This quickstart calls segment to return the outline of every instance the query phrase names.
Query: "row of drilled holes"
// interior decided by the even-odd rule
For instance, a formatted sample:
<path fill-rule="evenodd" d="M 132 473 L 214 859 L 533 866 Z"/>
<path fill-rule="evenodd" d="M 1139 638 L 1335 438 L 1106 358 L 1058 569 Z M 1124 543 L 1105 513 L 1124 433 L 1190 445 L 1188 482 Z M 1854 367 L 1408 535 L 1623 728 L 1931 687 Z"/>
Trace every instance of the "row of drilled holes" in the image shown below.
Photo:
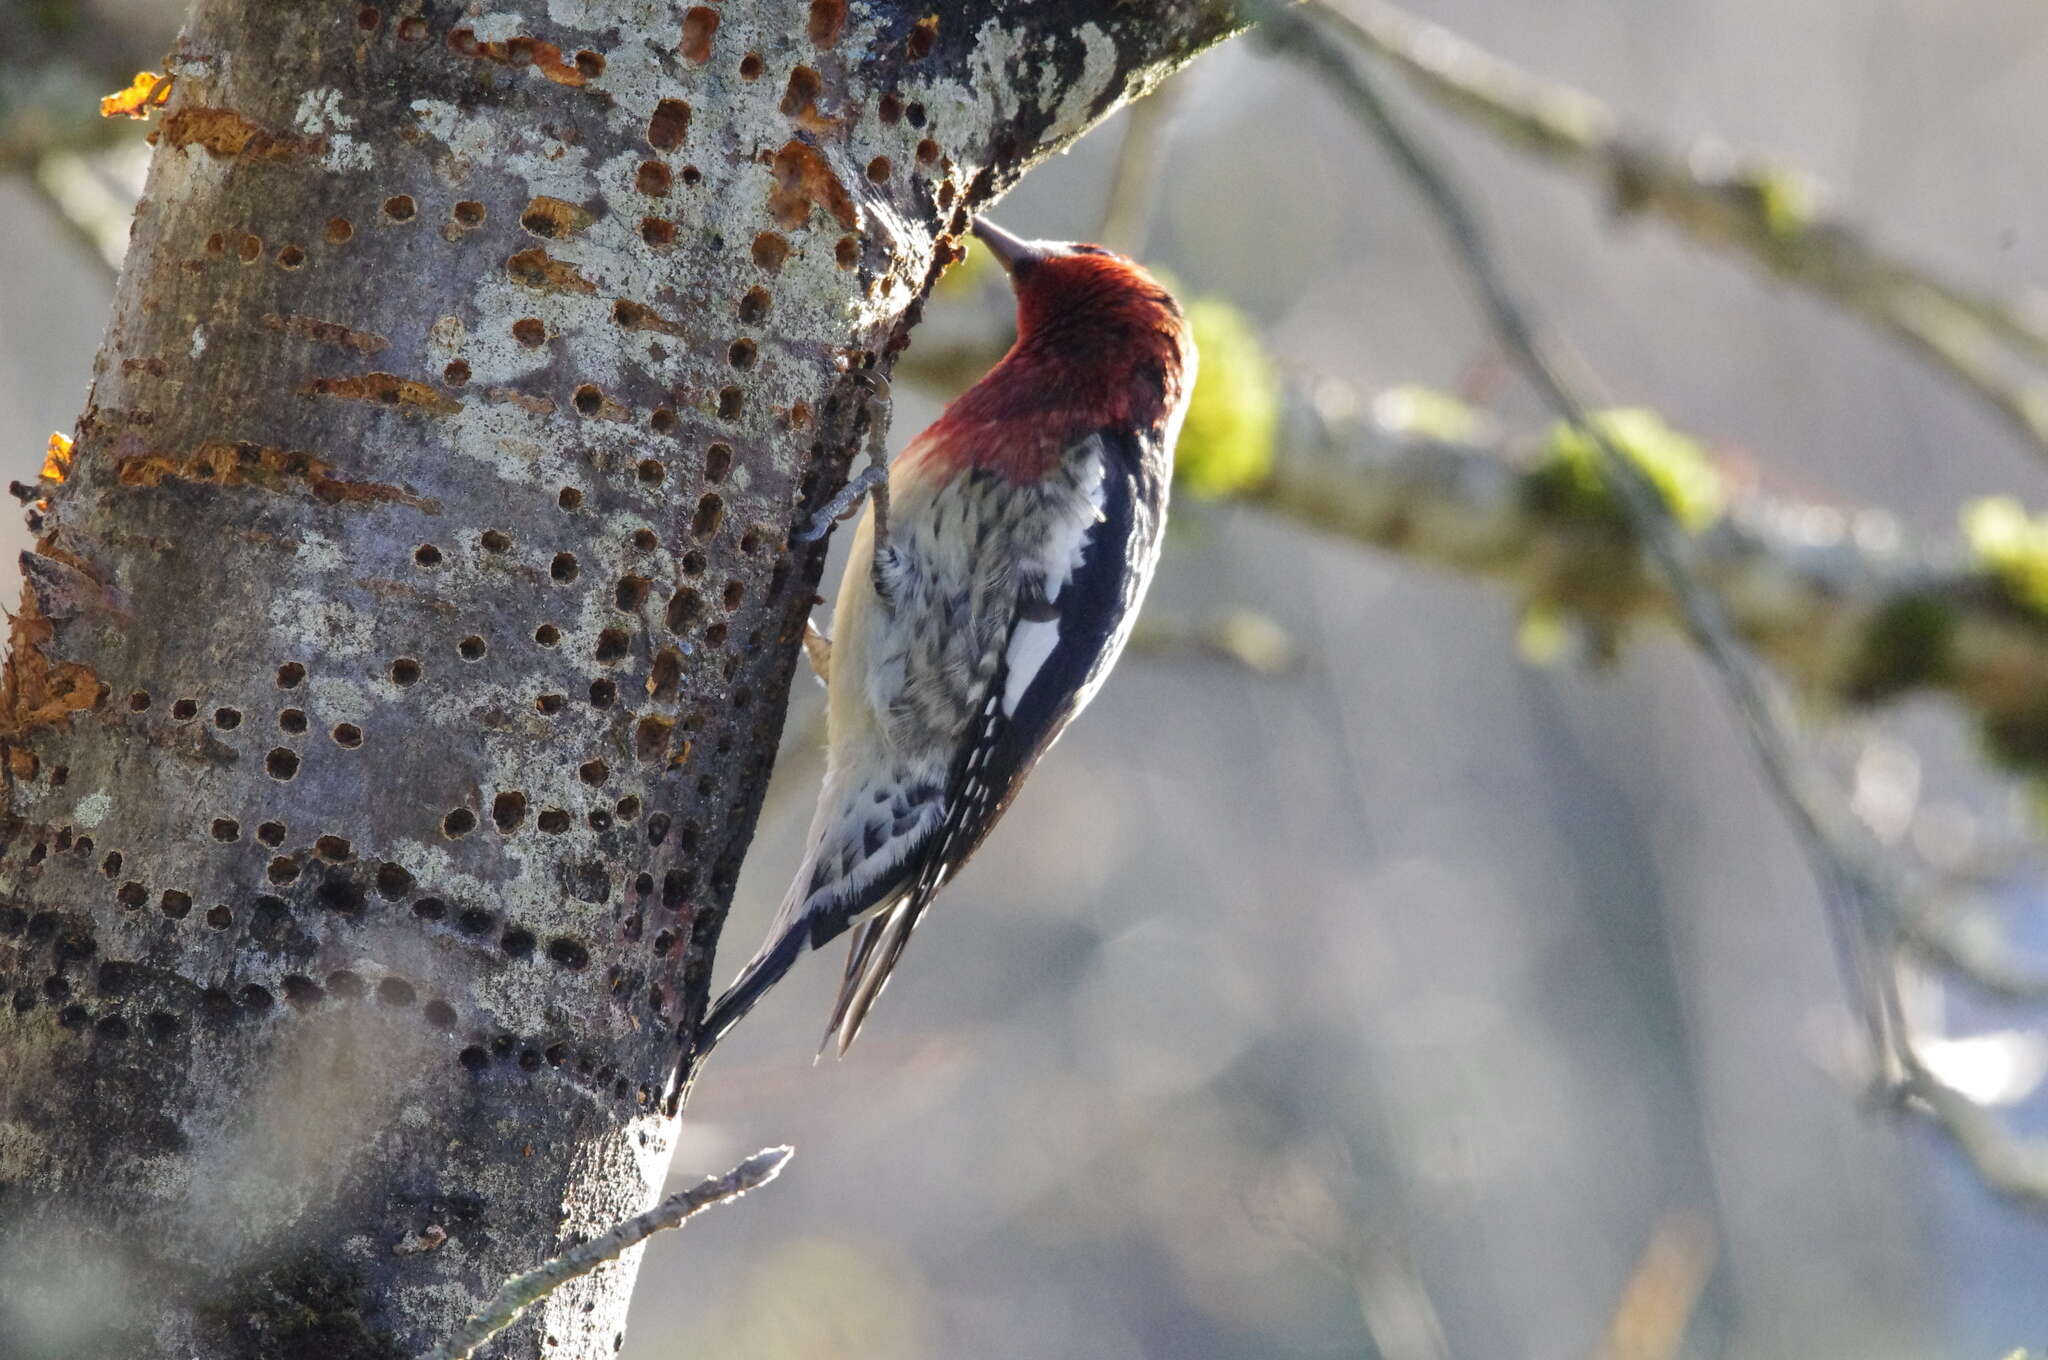
<path fill-rule="evenodd" d="M 460 200 L 451 205 L 447 229 L 452 239 L 483 224 L 487 215 L 485 205 L 475 200 Z M 399 194 L 385 198 L 379 209 L 382 219 L 389 224 L 401 225 L 415 221 L 419 213 L 416 202 L 410 195 Z M 244 232 L 232 238 L 235 257 L 244 265 L 257 263 L 265 252 L 265 241 L 256 234 Z M 327 220 L 323 233 L 326 243 L 333 246 L 345 245 L 354 239 L 356 228 L 348 217 L 336 215 Z M 282 269 L 295 270 L 303 266 L 308 258 L 305 249 L 297 243 L 287 243 L 276 250 L 275 261 Z M 231 238 L 228 233 L 215 231 L 206 238 L 202 248 L 207 256 L 222 257 L 228 253 Z"/>
<path fill-rule="evenodd" d="M 636 1089 L 628 1078 L 617 1075 L 616 1066 L 598 1064 L 595 1056 L 588 1050 L 579 1050 L 572 1055 L 569 1044 L 559 1041 L 542 1048 L 501 1034 L 486 1044 L 473 1044 L 465 1047 L 456 1055 L 460 1064 L 469 1071 L 479 1073 L 489 1068 L 494 1060 L 513 1064 L 525 1072 L 537 1072 L 543 1065 L 560 1070 L 570 1068 L 570 1059 L 575 1058 L 573 1074 L 600 1087 L 609 1085 L 615 1098 L 623 1100 L 635 1097 Z M 637 1100 L 644 1106 L 653 1100 L 653 1088 L 644 1084 L 637 1088 Z"/>
<path fill-rule="evenodd" d="M 394 1009 L 408 1008 L 418 1000 L 415 988 L 403 979 L 387 976 L 372 989 L 361 975 L 346 969 L 329 972 L 323 984 L 302 975 L 287 975 L 281 982 L 286 1004 L 299 1011 L 311 1010 L 331 995 L 349 1003 L 373 994 L 380 1003 Z M 70 1001 L 70 984 L 60 976 L 51 976 L 39 987 L 19 987 L 12 996 L 11 1011 L 20 1017 L 44 1003 L 58 1006 L 57 1020 L 61 1026 L 111 1042 L 126 1041 L 138 1028 L 120 1013 L 104 1013 L 96 1021 L 87 1005 Z M 277 996 L 268 988 L 249 983 L 232 994 L 221 988 L 202 990 L 195 1007 L 202 1021 L 216 1027 L 227 1027 L 245 1018 L 265 1016 L 276 1008 Z M 614 1095 L 622 1100 L 633 1095 L 633 1086 L 610 1066 L 601 1067 L 588 1049 L 576 1052 L 575 1074 L 600 1085 L 611 1084 Z M 150 1041 L 167 1042 L 179 1037 L 187 1022 L 172 1011 L 156 1009 L 142 1014 L 139 1030 Z M 515 1040 L 501 1035 L 486 1045 L 466 1045 L 456 1059 L 472 1072 L 488 1066 L 492 1057 L 514 1058 Z M 535 1071 L 544 1063 L 557 1069 L 568 1066 L 571 1055 L 568 1043 L 559 1041 L 543 1049 L 520 1045 L 516 1061 L 523 1070 Z M 459 1019 L 452 1005 L 434 998 L 420 1009 L 425 1021 L 444 1031 L 453 1031 Z M 651 1099 L 650 1087 L 639 1088 L 642 1103 Z"/>
<path fill-rule="evenodd" d="M 278 713 L 276 723 L 280 730 L 291 735 L 303 735 L 309 729 L 309 721 L 304 711 L 296 708 L 285 708 Z M 359 748 L 363 742 L 363 732 L 356 724 L 340 723 L 330 729 L 329 735 L 336 744 L 348 749 Z M 241 727 L 245 714 L 232 707 L 216 708 L 212 716 L 212 724 L 221 731 L 233 731 Z M 198 715 L 199 701 L 190 697 L 174 701 L 170 710 L 171 717 L 179 722 L 195 720 Z M 152 709 L 154 699 L 148 691 L 138 690 L 130 694 L 128 705 L 131 712 L 142 713 Z M 290 778 L 297 768 L 297 755 L 281 748 L 271 753 L 271 761 L 286 764 L 287 771 L 277 777 Z"/>
<path fill-rule="evenodd" d="M 287 975 L 279 982 L 287 1004 L 304 1010 L 320 1003 L 330 993 L 344 1000 L 359 1000 L 373 991 L 379 1002 L 394 1008 L 410 1007 L 419 1000 L 415 985 L 399 977 L 387 976 L 372 989 L 363 977 L 351 970 L 335 970 L 327 975 L 325 987 L 304 975 Z M 222 988 L 209 988 L 200 993 L 198 1007 L 202 1015 L 214 1019 L 232 1018 L 237 1009 L 258 1015 L 272 1010 L 277 998 L 268 987 L 247 983 L 233 997 Z M 128 988 L 124 979 L 131 965 L 105 962 L 99 970 L 99 991 L 102 996 L 118 996 Z M 424 1018 L 438 1027 L 452 1030 L 458 1018 L 455 1009 L 445 1000 L 432 999 L 421 1008 Z M 62 974 L 51 974 L 40 986 L 41 998 L 50 1004 L 61 1004 L 71 999 L 72 985 Z M 145 1019 L 145 1030 L 152 1038 L 172 1038 L 179 1026 L 175 1016 L 163 1011 L 154 1011 Z M 18 1013 L 33 1008 L 34 995 L 17 990 L 13 1007 Z M 109 1016 L 95 1027 L 105 1033 L 111 1021 L 120 1026 L 115 1037 L 125 1037 L 127 1029 L 119 1016 Z"/>
<path fill-rule="evenodd" d="M 390 902 L 406 899 L 417 886 L 413 875 L 397 862 L 384 861 L 371 878 L 377 894 Z M 507 790 L 493 800 L 493 821 L 508 835 L 523 823 L 528 807 L 525 793 Z M 589 816 L 594 830 L 610 830 L 613 816 L 628 824 L 638 819 L 642 805 L 639 795 L 620 797 L 611 813 L 594 809 Z M 345 837 L 329 834 L 318 837 L 312 850 L 316 861 L 340 865 L 354 859 L 353 847 Z M 677 908 L 695 883 L 691 870 L 673 870 L 664 886 L 664 903 Z M 166 889 L 158 900 L 159 909 L 170 919 L 182 919 L 191 912 L 192 898 L 182 890 Z M 122 882 L 115 899 L 131 911 L 147 904 L 151 893 L 147 886 L 133 879 Z M 271 880 L 281 884 L 295 881 L 303 870 L 296 856 L 276 856 L 271 863 Z M 647 818 L 646 833 L 650 846 L 664 844 L 674 824 L 669 814 L 657 812 Z M 685 821 L 678 831 L 678 848 L 691 856 L 701 849 L 704 834 L 696 823 Z M 268 821 L 258 826 L 257 839 L 272 848 L 280 847 L 289 833 L 283 823 Z M 557 808 L 539 813 L 539 829 L 553 834 L 568 830 L 569 814 Z M 240 838 L 240 825 L 232 818 L 216 818 L 211 825 L 212 838 L 227 844 Z M 430 896 L 414 904 L 415 915 L 437 921 L 447 913 L 444 902 Z M 108 851 L 100 865 L 103 876 L 117 878 L 126 864 L 122 851 Z M 230 909 L 221 904 L 209 910 L 207 922 L 221 929 L 233 923 Z M 652 891 L 652 878 L 642 873 L 634 885 L 642 895 Z M 87 854 L 93 848 L 89 838 L 81 838 L 76 849 Z M 462 913 L 458 921 L 476 919 L 472 911 Z M 265 898 L 258 901 L 278 903 L 278 899 Z M 594 770 L 583 776 L 591 783 Z"/>
<path fill-rule="evenodd" d="M 703 494 L 692 516 L 691 533 L 698 538 L 713 537 L 724 522 L 726 506 L 722 497 L 713 491 Z M 581 564 L 573 552 L 557 551 L 549 560 L 549 577 L 559 584 L 570 584 L 581 576 Z M 498 556 L 510 552 L 515 540 L 503 529 L 486 529 L 477 537 L 481 550 Z M 446 562 L 446 555 L 437 543 L 418 544 L 412 556 L 417 567 L 433 570 Z M 658 546 L 658 539 L 651 529 L 635 530 L 629 542 L 636 550 L 651 551 Z M 563 487 L 558 494 L 558 505 L 569 510 L 580 508 L 585 494 L 577 487 Z M 740 547 L 751 556 L 759 553 L 767 540 L 757 527 L 744 533 Z M 642 480 L 658 481 L 666 477 L 666 468 L 650 458 L 640 463 Z M 685 556 L 683 564 L 686 574 L 695 574 L 704 570 L 704 555 L 695 551 Z M 648 469 L 653 463 L 659 471 Z"/>
<path fill-rule="evenodd" d="M 675 948 L 680 930 L 688 930 L 695 945 L 706 943 L 716 918 L 687 907 L 697 879 L 693 869 L 671 869 L 663 878 L 660 906 L 681 916 L 676 929 L 660 929 L 651 944 L 655 956 L 664 957 Z M 259 897 L 251 933 L 272 937 L 281 934 L 289 913 L 281 898 Z M 578 970 L 588 966 L 588 950 L 575 939 L 560 937 L 550 942 L 545 953 L 556 964 Z M 309 978 L 292 974 L 281 981 L 288 1001 L 302 1009 L 322 1000 L 323 990 Z M 512 959 L 530 958 L 539 944 L 531 932 L 515 925 L 503 933 L 498 946 Z M 393 1006 L 407 1006 L 417 1000 L 414 988 L 402 979 L 388 978 L 378 984 L 378 1000 Z M 482 935 L 496 927 L 493 914 L 472 908 L 459 914 L 454 924 L 466 934 Z M 329 975 L 329 987 L 348 1000 L 362 996 L 365 987 L 359 975 L 345 969 Z M 241 1005 L 249 1011 L 269 1011 L 274 1000 L 269 990 L 253 983 L 241 989 Z M 215 989 L 202 996 L 202 1011 L 217 1020 L 232 1018 L 234 1010 L 225 993 Z M 627 998 L 642 979 L 615 966 L 607 974 L 608 989 Z M 456 1013 L 443 1001 L 428 1002 L 425 1018 L 445 1029 L 452 1027 Z M 68 1000 L 71 985 L 59 974 L 45 980 L 44 998 L 55 1004 Z M 388 863 L 380 873 L 379 889 L 410 888 L 410 876 Z M 415 914 L 425 920 L 442 921 L 447 911 L 439 899 L 428 897 L 415 902 Z M 166 914 L 182 917 L 189 909 L 189 896 L 174 891 L 165 893 Z M 107 1037 L 126 1037 L 126 1021 L 117 1016 L 103 1019 L 95 1028 Z M 684 824 L 680 846 L 687 853 L 700 848 L 701 837 L 693 824 Z M 648 988 L 647 1007 L 665 1018 L 667 999 L 658 986 Z M 166 1037 L 176 1029 L 175 1018 L 158 1011 L 149 1022 Z M 133 907 L 148 895 L 139 884 L 125 884 L 121 898 Z M 655 891 L 652 874 L 641 873 L 633 886 L 643 900 Z M 637 912 L 626 922 L 626 939 L 641 939 L 642 914 Z M 112 993 L 118 988 L 107 980 L 125 965 L 102 965 L 102 992 Z M 216 907 L 208 916 L 210 923 L 223 928 L 232 921 L 226 907 Z M 665 834 L 665 817 L 658 813 L 650 822 L 651 837 L 657 844 Z M 93 951 L 89 939 L 75 945 L 68 957 L 87 958 Z M 33 1007 L 33 993 L 16 993 L 15 1008 L 19 1012 Z M 81 1006 L 66 1009 L 76 1028 L 83 1028 L 87 1016 Z M 329 858 L 346 855 L 345 842 L 322 847 Z M 701 980 L 702 969 L 694 963 L 685 969 L 685 981 Z M 18 932 L 24 923 L 15 919 L 0 924 Z M 395 869 L 398 876 L 386 883 L 384 875 Z"/>

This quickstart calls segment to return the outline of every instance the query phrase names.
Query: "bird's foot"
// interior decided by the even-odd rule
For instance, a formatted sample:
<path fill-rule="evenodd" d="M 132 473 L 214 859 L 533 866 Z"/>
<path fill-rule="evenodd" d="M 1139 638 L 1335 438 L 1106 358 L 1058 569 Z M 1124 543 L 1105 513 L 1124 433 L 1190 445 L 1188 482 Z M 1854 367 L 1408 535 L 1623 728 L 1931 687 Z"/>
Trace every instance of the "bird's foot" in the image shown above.
<path fill-rule="evenodd" d="M 837 521 L 853 512 L 869 494 L 886 485 L 889 472 L 885 466 L 870 465 L 854 476 L 836 496 L 815 514 L 808 525 L 792 534 L 792 541 L 796 543 L 812 542 L 824 536 Z"/>

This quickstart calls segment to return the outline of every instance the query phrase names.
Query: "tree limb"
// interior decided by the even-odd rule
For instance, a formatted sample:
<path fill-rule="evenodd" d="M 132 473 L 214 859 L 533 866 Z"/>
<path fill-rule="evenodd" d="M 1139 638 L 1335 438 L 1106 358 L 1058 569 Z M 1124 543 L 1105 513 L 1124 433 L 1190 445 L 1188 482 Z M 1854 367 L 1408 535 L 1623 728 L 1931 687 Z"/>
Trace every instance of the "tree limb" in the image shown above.
<path fill-rule="evenodd" d="M 1828 908 L 1844 977 L 1867 1031 L 1881 1089 L 1931 1118 L 1968 1158 L 1988 1188 L 2035 1208 L 2048 1204 L 2048 1160 L 2033 1153 L 1975 1104 L 1938 1081 L 1919 1056 L 1904 1016 L 1890 952 L 1909 895 L 1856 832 L 1851 818 L 1793 741 L 1777 695 L 1768 688 L 1733 628 L 1722 599 L 1700 578 L 1696 549 L 1649 478 L 1561 378 L 1535 328 L 1499 270 L 1476 215 L 1442 171 L 1393 115 L 1373 85 L 1313 20 L 1298 12 L 1268 11 L 1261 32 L 1317 73 L 1394 159 L 1445 229 L 1507 354 L 1549 406 L 1599 452 L 1604 480 L 1679 606 L 1687 630 L 1713 667 L 1779 807 L 1795 832 Z M 1330 12 L 1315 5 L 1310 12 L 1327 21 Z"/>
<path fill-rule="evenodd" d="M 1735 502 L 1693 535 L 1697 577 L 1723 601 L 1733 631 L 1806 696 L 1858 708 L 1922 690 L 1942 690 L 1986 722 L 2039 721 L 2048 684 L 2048 619 L 2011 603 L 1990 571 L 1902 539 L 1890 516 L 1880 511 L 1842 510 L 1758 497 Z M 1680 603 L 1640 546 L 1609 519 L 1550 503 L 1532 494 L 1532 462 L 1512 441 L 1482 426 L 1458 440 L 1401 424 L 1405 405 L 1397 391 L 1364 409 L 1342 384 L 1289 382 L 1271 473 L 1238 497 L 1252 505 L 1351 541 L 1502 582 L 1523 602 L 1554 607 L 1604 628 L 1619 628 L 1640 620 L 1679 621 Z"/>
<path fill-rule="evenodd" d="M 1677 154 L 1655 139 L 1626 131 L 1611 109 L 1579 90 L 1533 77 L 1442 28 L 1424 22 L 1381 0 L 1333 0 L 1327 9 L 1349 37 L 1393 64 L 1438 105 L 1517 149 L 1596 182 L 1622 212 L 1652 214 L 1694 240 L 1745 258 L 1770 275 L 1828 299 L 1918 352 L 1991 405 L 2041 455 L 2048 456 L 2048 386 L 2030 366 L 2048 365 L 2048 320 L 2040 306 L 2016 307 L 1885 250 L 1854 225 L 1822 207 L 1817 186 L 1799 172 L 1710 143 Z"/>

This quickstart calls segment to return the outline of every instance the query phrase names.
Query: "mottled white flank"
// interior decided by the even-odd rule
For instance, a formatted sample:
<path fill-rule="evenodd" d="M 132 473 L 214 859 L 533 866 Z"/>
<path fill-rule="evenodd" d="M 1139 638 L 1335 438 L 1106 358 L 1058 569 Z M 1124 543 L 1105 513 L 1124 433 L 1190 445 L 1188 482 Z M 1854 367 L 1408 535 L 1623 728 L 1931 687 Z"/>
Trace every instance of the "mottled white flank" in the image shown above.
<path fill-rule="evenodd" d="M 347 134 L 356 121 L 342 110 L 342 92 L 331 87 L 309 90 L 302 96 L 294 116 L 294 126 L 302 135 L 326 137 L 326 149 L 322 164 L 330 171 L 368 170 L 374 168 L 374 156 L 369 148 Z"/>
<path fill-rule="evenodd" d="M 112 808 L 111 796 L 103 791 L 97 791 L 77 801 L 72 816 L 73 825 L 84 830 L 90 830 L 98 827 Z"/>
<path fill-rule="evenodd" d="M 1093 450 L 1079 466 L 1075 485 L 1085 499 L 1074 507 L 1074 513 L 1052 520 L 1040 560 L 1045 600 L 1056 603 L 1075 571 L 1080 567 L 1088 537 L 1103 520 L 1105 469 L 1099 439 L 1091 438 L 1082 446 Z M 1016 626 L 1005 656 L 1006 678 L 1002 709 L 1013 716 L 1023 695 L 1059 642 L 1060 620 L 1024 621 Z"/>

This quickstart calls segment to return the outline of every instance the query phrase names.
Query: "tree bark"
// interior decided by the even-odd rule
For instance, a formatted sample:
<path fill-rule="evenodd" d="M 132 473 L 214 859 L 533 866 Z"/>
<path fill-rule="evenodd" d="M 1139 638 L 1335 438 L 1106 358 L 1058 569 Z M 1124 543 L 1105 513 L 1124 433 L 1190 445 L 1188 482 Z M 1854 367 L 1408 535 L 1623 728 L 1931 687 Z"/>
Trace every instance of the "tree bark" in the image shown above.
<path fill-rule="evenodd" d="M 0 704 L 8 803 L 0 904 L 0 1326 L 9 1356 L 406 1357 L 432 1346 L 503 1280 L 654 1202 L 674 1130 L 659 1094 L 707 1000 L 714 946 L 769 771 L 823 547 L 789 548 L 787 533 L 839 485 L 871 415 L 846 370 L 891 362 L 974 212 L 1027 167 L 1235 27 L 1228 4 L 986 0 L 931 8 L 823 0 L 694 7 L 641 0 L 507 0 L 498 6 L 201 0 L 169 64 L 175 83 L 71 466 L 43 482 Z M 494 1343 L 494 1356 L 608 1357 L 620 1341 L 633 1257 L 564 1287 Z"/>

